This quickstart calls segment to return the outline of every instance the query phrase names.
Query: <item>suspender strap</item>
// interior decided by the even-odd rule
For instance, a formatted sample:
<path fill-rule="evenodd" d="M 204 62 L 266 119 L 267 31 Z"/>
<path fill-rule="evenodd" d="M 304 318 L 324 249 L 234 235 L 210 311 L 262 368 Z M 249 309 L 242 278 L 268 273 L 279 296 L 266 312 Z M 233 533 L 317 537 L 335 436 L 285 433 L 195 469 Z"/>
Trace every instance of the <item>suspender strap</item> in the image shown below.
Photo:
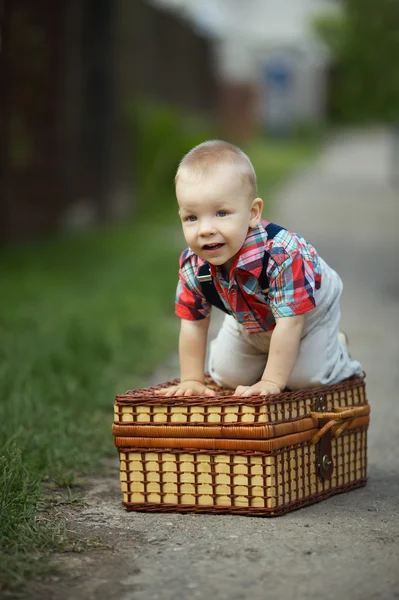
<path fill-rule="evenodd" d="M 264 254 L 262 271 L 259 277 L 259 283 L 262 290 L 267 290 L 269 287 L 269 282 L 267 274 L 267 267 L 269 256 L 266 252 Z M 269 223 L 265 228 L 267 235 L 267 239 L 274 239 L 277 234 L 284 228 L 279 225 L 273 223 Z"/>
<path fill-rule="evenodd" d="M 206 299 L 211 305 L 215 306 L 223 311 L 228 314 L 230 313 L 226 308 L 221 299 L 215 287 L 211 273 L 209 264 L 210 263 L 206 262 L 200 267 L 197 278 L 200 283 L 202 291 Z"/>
<path fill-rule="evenodd" d="M 212 305 L 220 309 L 225 313 L 230 314 L 223 303 L 215 287 L 213 279 L 210 270 L 209 263 L 206 262 L 200 267 L 197 278 L 201 286 L 201 289 L 207 301 Z M 269 286 L 269 281 L 267 275 L 267 265 L 269 257 L 265 251 L 263 261 L 262 271 L 259 277 L 259 283 L 262 290 L 266 290 Z M 284 228 L 273 223 L 269 223 L 265 228 L 268 239 L 272 239 Z"/>

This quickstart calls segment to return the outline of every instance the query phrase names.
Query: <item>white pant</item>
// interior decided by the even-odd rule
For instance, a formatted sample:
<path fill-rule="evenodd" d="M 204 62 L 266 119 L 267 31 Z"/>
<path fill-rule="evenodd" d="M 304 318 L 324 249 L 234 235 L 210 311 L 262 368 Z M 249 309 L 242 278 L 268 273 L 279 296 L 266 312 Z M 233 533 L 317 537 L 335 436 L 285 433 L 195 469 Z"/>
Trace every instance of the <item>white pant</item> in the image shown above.
<path fill-rule="evenodd" d="M 287 384 L 288 388 L 294 390 L 336 383 L 355 374 L 361 375 L 363 371 L 360 362 L 351 360 L 346 349 L 338 339 L 340 315 L 340 298 L 342 291 L 342 282 L 337 273 L 322 260 L 322 287 L 315 292 L 316 308 L 305 314 L 305 322 L 300 343 L 297 359 Z M 260 380 L 266 365 L 272 332 L 250 334 L 230 314 L 226 316 L 217 337 L 210 343 L 209 369 L 210 375 L 218 385 L 234 389 L 239 385 L 251 385 Z"/>

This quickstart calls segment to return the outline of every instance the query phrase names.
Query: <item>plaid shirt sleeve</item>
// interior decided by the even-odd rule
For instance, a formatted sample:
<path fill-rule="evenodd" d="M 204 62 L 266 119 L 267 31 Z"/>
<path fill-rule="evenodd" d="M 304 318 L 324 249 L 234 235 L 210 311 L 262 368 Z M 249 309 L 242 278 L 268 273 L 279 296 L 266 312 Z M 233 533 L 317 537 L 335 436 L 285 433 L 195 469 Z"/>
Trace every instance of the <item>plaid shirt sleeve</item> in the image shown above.
<path fill-rule="evenodd" d="M 197 256 L 193 254 L 189 255 L 189 251 L 185 250 L 180 257 L 179 281 L 177 286 L 175 308 L 176 315 L 187 320 L 200 320 L 208 317 L 211 312 L 211 306 L 204 297 L 199 283 L 196 276 L 197 264 L 198 260 Z"/>
<path fill-rule="evenodd" d="M 270 308 L 275 318 L 299 315 L 315 309 L 315 290 L 320 287 L 321 275 L 320 263 L 316 252 L 310 244 L 302 244 L 299 237 L 289 240 L 283 251 L 281 246 L 270 250 L 269 273 L 269 290 Z M 291 242 L 295 247 L 290 249 Z"/>

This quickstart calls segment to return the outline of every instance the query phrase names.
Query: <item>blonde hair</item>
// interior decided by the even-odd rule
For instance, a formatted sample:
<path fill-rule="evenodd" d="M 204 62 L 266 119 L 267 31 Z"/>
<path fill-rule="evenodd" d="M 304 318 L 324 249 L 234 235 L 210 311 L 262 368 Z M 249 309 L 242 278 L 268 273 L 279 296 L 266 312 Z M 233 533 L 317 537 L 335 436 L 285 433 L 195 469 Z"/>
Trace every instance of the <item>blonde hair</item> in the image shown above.
<path fill-rule="evenodd" d="M 175 184 L 177 184 L 179 178 L 192 180 L 215 172 L 221 166 L 232 166 L 239 177 L 241 182 L 248 188 L 248 193 L 250 201 L 258 196 L 256 176 L 253 166 L 249 158 L 241 149 L 234 145 L 221 140 L 208 140 L 196 146 L 185 155 L 180 162 L 175 178 Z"/>

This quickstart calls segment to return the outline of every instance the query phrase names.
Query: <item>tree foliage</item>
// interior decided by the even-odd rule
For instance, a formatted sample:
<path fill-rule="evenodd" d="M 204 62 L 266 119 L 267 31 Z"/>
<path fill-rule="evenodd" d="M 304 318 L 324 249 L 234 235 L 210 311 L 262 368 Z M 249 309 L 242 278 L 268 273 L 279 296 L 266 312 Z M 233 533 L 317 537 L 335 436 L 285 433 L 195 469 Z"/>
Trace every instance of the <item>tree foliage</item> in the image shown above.
<path fill-rule="evenodd" d="M 363 122 L 372 121 L 399 122 L 399 0 L 343 0 L 341 13 L 319 18 L 315 24 L 317 33 L 330 49 L 334 58 L 336 75 L 332 81 L 331 96 L 332 116 L 338 120 Z"/>

